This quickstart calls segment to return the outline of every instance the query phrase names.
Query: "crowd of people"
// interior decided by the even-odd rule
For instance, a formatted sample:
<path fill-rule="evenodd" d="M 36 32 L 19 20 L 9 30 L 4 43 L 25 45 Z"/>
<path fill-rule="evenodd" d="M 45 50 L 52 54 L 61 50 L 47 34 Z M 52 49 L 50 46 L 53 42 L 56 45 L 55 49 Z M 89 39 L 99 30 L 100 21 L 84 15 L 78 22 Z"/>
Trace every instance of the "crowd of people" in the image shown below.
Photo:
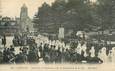
<path fill-rule="evenodd" d="M 110 49 L 108 55 L 106 51 L 107 51 L 106 47 L 102 47 L 97 53 L 95 46 L 90 46 L 92 47 L 88 48 L 87 43 L 88 42 L 82 43 L 79 41 L 78 42 L 77 47 L 73 48 L 71 48 L 71 46 L 64 43 L 64 42 L 57 40 L 53 40 L 53 41 L 48 39 L 47 37 L 40 36 L 34 37 L 36 38 L 31 37 L 31 38 L 26 37 L 26 39 L 21 38 L 19 39 L 16 39 L 16 36 L 14 37 L 16 40 L 16 41 L 12 40 L 13 42 L 13 44 L 9 47 L 4 46 L 3 52 L 2 50 L 0 53 L 0 63 L 7 64 L 9 63 L 10 64 L 28 63 L 38 63 L 42 61 L 43 62 L 47 64 L 48 63 L 76 63 L 74 64 L 81 63 L 93 63 L 91 64 L 100 63 L 111 62 L 115 62 L 115 50 L 114 46 L 111 50 Z M 21 44 L 19 46 L 19 41 L 19 40 L 22 39 L 26 42 L 20 42 L 20 43 L 23 43 L 23 45 Z M 19 49 L 17 54 L 17 50 L 15 49 Z M 18 47 L 17 45 L 18 42 Z"/>

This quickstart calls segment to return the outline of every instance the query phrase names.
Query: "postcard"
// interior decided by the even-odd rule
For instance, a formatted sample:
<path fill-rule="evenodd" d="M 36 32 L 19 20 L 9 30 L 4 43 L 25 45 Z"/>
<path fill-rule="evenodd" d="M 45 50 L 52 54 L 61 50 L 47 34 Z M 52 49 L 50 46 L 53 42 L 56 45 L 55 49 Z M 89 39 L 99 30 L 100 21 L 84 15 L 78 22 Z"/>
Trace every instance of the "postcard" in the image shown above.
<path fill-rule="evenodd" d="M 113 0 L 0 0 L 0 71 L 37 71 L 67 71 L 65 70 L 72 71 L 102 71 L 115 70 L 115 66 L 114 68 L 115 62 L 115 1 Z"/>

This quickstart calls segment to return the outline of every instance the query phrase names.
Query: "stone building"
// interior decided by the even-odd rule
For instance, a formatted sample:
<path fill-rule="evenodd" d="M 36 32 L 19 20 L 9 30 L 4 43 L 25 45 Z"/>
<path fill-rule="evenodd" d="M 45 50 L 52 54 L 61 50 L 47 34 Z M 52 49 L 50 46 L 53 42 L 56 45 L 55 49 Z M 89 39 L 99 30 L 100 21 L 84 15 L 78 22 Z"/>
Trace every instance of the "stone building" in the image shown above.
<path fill-rule="evenodd" d="M 12 35 L 19 30 L 19 23 L 18 25 L 16 19 L 8 17 L 2 17 L 1 15 L 0 20 L 0 35 L 4 34 L 8 35 Z"/>
<path fill-rule="evenodd" d="M 34 31 L 33 26 L 32 19 L 29 18 L 28 13 L 28 9 L 26 5 L 24 3 L 23 6 L 21 8 L 20 17 L 15 17 L 15 19 L 13 18 L 8 17 L 4 17 L 0 16 L 0 35 L 4 34 L 11 35 L 12 35 L 17 32 L 21 32 L 20 33 L 29 31 L 31 31 L 29 32 Z"/>

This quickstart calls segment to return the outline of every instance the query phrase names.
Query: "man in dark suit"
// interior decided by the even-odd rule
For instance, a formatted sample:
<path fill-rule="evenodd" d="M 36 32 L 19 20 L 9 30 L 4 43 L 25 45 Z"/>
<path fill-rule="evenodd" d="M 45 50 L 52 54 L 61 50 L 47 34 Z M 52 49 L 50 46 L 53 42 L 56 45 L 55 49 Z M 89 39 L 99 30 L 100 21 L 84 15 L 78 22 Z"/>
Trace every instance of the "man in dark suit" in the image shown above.
<path fill-rule="evenodd" d="M 2 46 L 3 44 L 5 48 L 6 42 L 6 36 L 4 34 L 2 40 Z"/>

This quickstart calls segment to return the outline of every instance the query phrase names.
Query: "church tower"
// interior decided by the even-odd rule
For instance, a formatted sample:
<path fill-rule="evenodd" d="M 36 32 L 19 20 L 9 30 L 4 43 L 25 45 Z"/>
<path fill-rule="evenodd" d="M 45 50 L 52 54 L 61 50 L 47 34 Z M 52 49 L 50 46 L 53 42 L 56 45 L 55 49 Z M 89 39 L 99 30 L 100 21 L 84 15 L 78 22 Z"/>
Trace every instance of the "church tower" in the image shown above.
<path fill-rule="evenodd" d="M 26 5 L 24 3 L 23 6 L 21 8 L 20 17 L 21 19 L 29 17 L 28 16 L 28 9 Z"/>
<path fill-rule="evenodd" d="M 28 9 L 26 5 L 24 3 L 22 7 L 21 6 L 20 19 L 20 26 L 21 32 L 25 32 L 33 30 L 33 24 L 31 19 L 29 18 L 28 13 Z"/>

